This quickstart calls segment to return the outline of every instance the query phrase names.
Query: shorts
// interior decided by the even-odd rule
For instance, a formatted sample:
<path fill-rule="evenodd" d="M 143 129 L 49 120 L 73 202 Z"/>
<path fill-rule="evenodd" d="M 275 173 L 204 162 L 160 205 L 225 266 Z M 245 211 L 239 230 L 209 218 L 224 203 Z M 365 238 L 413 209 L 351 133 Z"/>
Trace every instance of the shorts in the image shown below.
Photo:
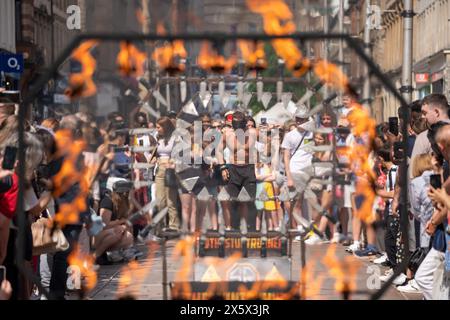
<path fill-rule="evenodd" d="M 253 163 L 248 165 L 229 165 L 228 168 L 229 176 L 229 180 L 226 189 L 232 199 L 236 199 L 244 187 L 253 202 L 256 196 L 256 184 L 255 167 Z"/>
<path fill-rule="evenodd" d="M 350 185 L 345 185 L 344 188 L 344 208 L 352 208 L 352 195 L 355 191 L 355 187 L 353 183 Z"/>
<path fill-rule="evenodd" d="M 205 178 L 202 170 L 199 168 L 190 167 L 178 173 L 177 172 L 178 180 L 178 185 L 179 193 L 182 194 L 187 194 L 192 193 L 196 195 L 198 195 L 202 190 L 205 186 Z M 186 188 L 182 182 L 184 180 L 192 178 L 196 178 L 194 177 L 198 177 L 198 178 L 193 187 L 191 191 L 187 190 Z"/>

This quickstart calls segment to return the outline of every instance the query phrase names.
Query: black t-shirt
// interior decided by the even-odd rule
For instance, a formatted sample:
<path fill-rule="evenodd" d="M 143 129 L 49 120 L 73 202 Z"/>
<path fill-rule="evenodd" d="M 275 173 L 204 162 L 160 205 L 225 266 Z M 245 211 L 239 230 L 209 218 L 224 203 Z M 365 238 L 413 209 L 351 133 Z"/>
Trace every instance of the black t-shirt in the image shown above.
<path fill-rule="evenodd" d="M 112 200 L 110 194 L 107 193 L 102 199 L 100 203 L 100 209 L 104 208 L 105 209 L 110 210 L 112 213 L 111 217 L 111 221 L 117 220 L 117 214 L 114 210 L 114 208 Z"/>

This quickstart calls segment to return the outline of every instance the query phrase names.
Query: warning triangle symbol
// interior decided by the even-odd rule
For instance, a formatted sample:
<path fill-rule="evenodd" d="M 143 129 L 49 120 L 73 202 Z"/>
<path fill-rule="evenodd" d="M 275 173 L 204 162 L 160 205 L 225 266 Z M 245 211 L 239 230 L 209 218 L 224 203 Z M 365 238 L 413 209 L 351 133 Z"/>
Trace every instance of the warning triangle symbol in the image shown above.
<path fill-rule="evenodd" d="M 185 113 L 192 115 L 197 116 L 199 115 L 194 103 L 191 101 L 185 105 L 182 110 Z"/>
<path fill-rule="evenodd" d="M 230 201 L 231 199 L 231 198 L 227 191 L 226 192 L 226 188 L 221 188 L 223 189 L 219 192 L 218 196 L 218 200 L 221 201 Z"/>
<path fill-rule="evenodd" d="M 247 202 L 252 201 L 252 199 L 245 188 L 246 187 L 243 187 L 240 192 L 237 198 L 237 201 L 240 202 Z"/>
<path fill-rule="evenodd" d="M 205 186 L 198 195 L 197 198 L 197 199 L 201 201 L 209 201 L 210 199 L 210 194 L 209 194 L 207 189 Z"/>
<path fill-rule="evenodd" d="M 189 192 L 192 191 L 193 188 L 199 178 L 200 177 L 191 177 L 193 178 L 188 178 L 181 181 L 181 183 L 185 189 L 189 191 Z"/>
<path fill-rule="evenodd" d="M 266 276 L 265 279 L 265 281 L 285 281 L 285 279 L 280 273 L 276 267 L 275 264 Z"/>
<path fill-rule="evenodd" d="M 210 265 L 204 274 L 201 279 L 201 282 L 216 282 L 221 281 L 221 279 L 218 274 L 214 266 L 212 265 Z"/>

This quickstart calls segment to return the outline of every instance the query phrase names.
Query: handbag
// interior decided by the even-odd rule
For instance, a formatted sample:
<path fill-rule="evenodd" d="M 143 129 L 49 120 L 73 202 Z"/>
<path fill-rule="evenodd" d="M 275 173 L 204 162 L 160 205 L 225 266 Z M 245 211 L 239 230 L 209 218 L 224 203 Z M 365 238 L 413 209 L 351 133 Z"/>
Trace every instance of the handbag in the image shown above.
<path fill-rule="evenodd" d="M 175 169 L 171 168 L 166 168 L 165 172 L 164 181 L 166 187 L 177 187 L 177 179 L 175 171 Z"/>
<path fill-rule="evenodd" d="M 417 271 L 420 265 L 425 258 L 428 253 L 429 250 L 426 248 L 422 248 L 420 247 L 416 249 L 411 256 L 409 264 L 409 269 L 414 273 Z"/>
<path fill-rule="evenodd" d="M 56 229 L 52 230 L 50 220 L 51 219 L 45 218 L 39 218 L 36 222 L 32 223 L 31 228 L 32 232 L 33 244 L 33 255 L 39 255 L 48 253 L 52 253 L 69 249 L 69 244 L 61 229 Z"/>

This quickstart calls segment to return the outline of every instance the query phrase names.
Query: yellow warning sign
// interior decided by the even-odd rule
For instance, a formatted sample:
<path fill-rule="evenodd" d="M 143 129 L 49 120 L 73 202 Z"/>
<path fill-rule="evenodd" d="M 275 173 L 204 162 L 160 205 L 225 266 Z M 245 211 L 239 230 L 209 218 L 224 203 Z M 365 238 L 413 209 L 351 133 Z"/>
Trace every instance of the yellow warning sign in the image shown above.
<path fill-rule="evenodd" d="M 268 281 L 285 281 L 284 277 L 282 276 L 278 270 L 275 265 L 274 265 L 267 275 L 265 276 L 265 280 Z"/>
<path fill-rule="evenodd" d="M 214 282 L 221 281 L 221 279 L 218 274 L 214 266 L 212 265 L 210 265 L 204 274 L 201 279 L 202 282 Z"/>

